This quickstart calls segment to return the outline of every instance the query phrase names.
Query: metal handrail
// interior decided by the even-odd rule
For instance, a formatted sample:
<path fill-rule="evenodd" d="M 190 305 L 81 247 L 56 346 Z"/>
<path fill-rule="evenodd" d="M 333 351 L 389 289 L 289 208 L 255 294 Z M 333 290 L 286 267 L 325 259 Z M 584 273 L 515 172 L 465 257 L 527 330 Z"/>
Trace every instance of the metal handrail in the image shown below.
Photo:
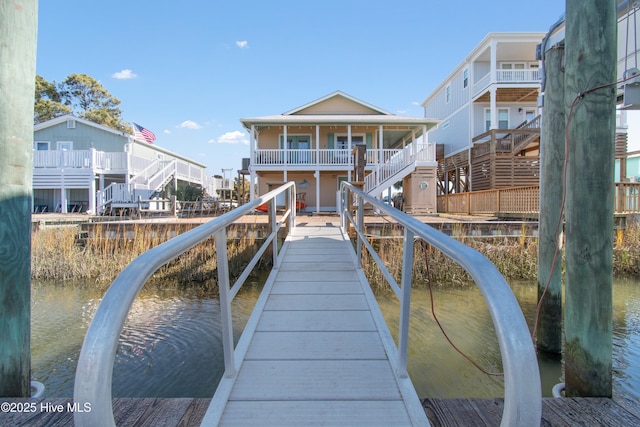
<path fill-rule="evenodd" d="M 363 245 L 373 251 L 364 234 L 363 204 L 367 203 L 390 217 L 405 228 L 401 286 L 398 286 L 376 256 L 373 255 L 400 301 L 400 316 L 399 327 L 397 372 L 399 376 L 406 375 L 409 321 L 410 297 L 414 244 L 414 238 L 420 238 L 439 250 L 466 270 L 478 286 L 488 306 L 497 335 L 504 369 L 504 405 L 501 426 L 540 426 L 542 399 L 538 364 L 534 347 L 526 321 L 518 303 L 508 284 L 494 265 L 479 252 L 406 214 L 368 195 L 347 182 L 343 182 L 341 188 L 341 225 L 345 233 L 350 222 L 357 232 L 357 256 L 360 264 Z M 355 199 L 357 206 L 357 218 L 353 218 L 350 202 Z"/>
<path fill-rule="evenodd" d="M 222 324 L 223 346 L 226 376 L 234 376 L 236 372 L 233 355 L 234 349 L 233 332 L 231 318 L 231 301 L 238 291 L 269 245 L 272 244 L 274 268 L 278 266 L 281 260 L 278 254 L 277 232 L 288 217 L 290 231 L 295 225 L 296 202 L 295 183 L 289 182 L 253 201 L 178 236 L 142 254 L 133 261 L 118 275 L 105 294 L 87 331 L 78 361 L 74 387 L 74 402 L 81 407 L 88 403 L 91 407 L 91 412 L 76 412 L 74 416 L 75 426 L 115 426 L 112 405 L 112 382 L 113 368 L 119 337 L 132 303 L 145 283 L 155 271 L 184 252 L 211 237 L 215 237 Z M 268 202 L 271 232 L 235 283 L 230 287 L 226 240 L 226 228 L 246 214 L 253 212 L 256 207 Z M 276 214 L 276 197 L 283 193 L 288 195 L 288 207 L 278 222 Z"/>

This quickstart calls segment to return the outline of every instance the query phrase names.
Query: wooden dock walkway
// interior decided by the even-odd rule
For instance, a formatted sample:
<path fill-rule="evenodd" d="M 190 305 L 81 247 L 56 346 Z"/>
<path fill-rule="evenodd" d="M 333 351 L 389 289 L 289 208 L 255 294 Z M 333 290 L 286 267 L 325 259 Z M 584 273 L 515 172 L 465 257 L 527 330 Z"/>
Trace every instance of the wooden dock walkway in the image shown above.
<path fill-rule="evenodd" d="M 353 250 L 339 228 L 330 224 L 323 226 L 297 226 L 285 242 L 283 260 L 278 270 L 274 270 L 236 348 L 236 354 L 244 355 L 236 378 L 223 378 L 217 390 L 203 425 L 304 425 L 426 425 L 427 419 L 409 378 L 398 378 L 395 373 L 393 341 L 364 275 L 357 272 Z"/>
<path fill-rule="evenodd" d="M 541 426 L 560 426 L 565 427 L 584 426 L 637 427 L 640 423 L 640 406 L 637 401 L 628 399 L 584 398 L 543 398 Z M 116 426 L 124 427 L 199 427 L 212 399 L 172 398 L 115 398 L 113 404 Z M 432 427 L 496 427 L 500 425 L 502 410 L 502 399 L 424 399 L 423 404 Z M 0 403 L 27 403 L 35 408 L 33 412 L 26 411 L 0 412 L 0 425 L 16 427 L 36 426 L 61 427 L 73 427 L 73 413 L 67 409 L 74 403 L 71 398 L 26 399 L 22 398 L 8 399 L 0 398 Z M 258 420 L 246 426 L 263 426 Z M 326 425 L 331 425 L 329 416 Z M 398 423 L 393 423 L 394 426 L 402 426 Z"/>

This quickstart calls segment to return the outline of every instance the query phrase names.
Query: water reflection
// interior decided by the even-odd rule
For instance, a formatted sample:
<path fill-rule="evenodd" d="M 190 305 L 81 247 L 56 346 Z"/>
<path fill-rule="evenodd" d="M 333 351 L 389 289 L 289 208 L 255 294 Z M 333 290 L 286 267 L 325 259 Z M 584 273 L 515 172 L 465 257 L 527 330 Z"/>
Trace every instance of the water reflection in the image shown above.
<path fill-rule="evenodd" d="M 134 302 L 124 327 L 114 364 L 112 389 L 114 397 L 212 397 L 223 371 L 219 304 L 217 298 L 206 297 L 196 290 L 160 290 L 142 290 Z M 32 378 L 45 384 L 48 397 L 71 397 L 77 361 L 84 336 L 102 295 L 87 286 L 59 285 L 49 283 L 32 285 Z M 233 302 L 233 324 L 236 343 L 254 305 L 261 288 L 255 283 L 246 283 Z"/>
<path fill-rule="evenodd" d="M 198 290 L 179 290 L 162 291 L 145 289 L 135 301 L 125 326 L 114 364 L 113 381 L 113 397 L 211 397 L 223 372 L 223 361 L 218 300 L 201 294 Z M 71 397 L 77 360 L 84 336 L 102 295 L 87 285 L 35 284 L 32 288 L 32 377 L 46 385 L 46 397 Z M 420 397 L 501 397 L 503 393 L 503 378 L 484 375 L 466 361 L 448 344 L 432 318 L 428 288 L 415 288 L 412 293 L 409 372 Z M 434 288 L 435 309 L 438 318 L 452 340 L 487 371 L 502 371 L 499 348 L 490 316 L 479 291 L 474 286 L 462 287 L 448 286 Z M 617 280 L 614 284 L 614 343 L 614 396 L 640 398 L 640 282 L 630 280 Z M 262 287 L 256 283 L 246 283 L 234 302 L 234 334 L 237 341 Z M 549 396 L 553 385 L 562 380 L 561 359 L 540 354 L 539 359 L 544 396 Z M 513 282 L 512 287 L 530 326 L 534 318 L 537 289 L 535 285 Z M 382 292 L 377 297 L 392 333 L 397 335 L 399 306 L 393 294 Z"/>
<path fill-rule="evenodd" d="M 474 367 L 452 348 L 432 318 L 429 291 L 425 286 L 412 289 L 412 298 L 408 369 L 419 396 L 448 398 L 463 397 L 473 398 L 500 397 L 504 394 L 503 377 L 488 376 Z M 451 339 L 459 348 L 487 371 L 496 372 L 502 370 L 499 347 L 489 312 L 478 288 L 474 286 L 453 287 L 447 286 L 433 289 L 436 316 Z M 640 396 L 640 282 L 631 280 L 615 280 L 613 295 L 613 365 L 614 371 L 613 392 L 615 396 L 636 398 Z M 552 386 L 562 381 L 562 370 L 561 357 L 539 353 L 538 360 L 540 367 L 543 396 L 550 397 Z M 537 297 L 537 286 L 527 283 L 511 283 L 512 288 L 531 330 L 534 321 Z M 381 292 L 376 296 L 392 333 L 397 340 L 399 304 L 391 292 Z"/>

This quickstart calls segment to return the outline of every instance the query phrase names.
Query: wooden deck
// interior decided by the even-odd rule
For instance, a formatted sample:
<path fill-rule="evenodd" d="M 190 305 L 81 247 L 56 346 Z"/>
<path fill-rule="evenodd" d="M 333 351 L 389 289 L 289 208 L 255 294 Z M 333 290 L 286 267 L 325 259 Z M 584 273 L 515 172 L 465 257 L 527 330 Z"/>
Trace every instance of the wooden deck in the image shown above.
<path fill-rule="evenodd" d="M 625 399 L 571 398 L 554 399 L 550 398 L 543 398 L 541 426 L 592 426 L 633 427 L 640 425 L 640 406 L 637 401 Z M 150 398 L 116 398 L 113 403 L 116 425 L 122 427 L 195 427 L 200 426 L 211 399 L 176 398 L 172 399 Z M 434 427 L 482 426 L 491 427 L 499 426 L 502 412 L 502 399 L 426 399 L 422 402 L 430 424 Z M 35 412 L 0 412 L 0 425 L 16 427 L 30 426 L 73 427 L 73 413 L 67 410 L 72 403 L 71 398 L 30 399 L 6 399 L 0 398 L 0 402 L 25 403 L 35 404 Z M 45 410 L 41 406 L 52 408 L 62 405 L 63 411 Z M 335 425 L 328 415 L 324 425 Z M 263 425 L 260 418 L 248 425 Z M 401 426 L 396 422 L 388 425 Z"/>
<path fill-rule="evenodd" d="M 223 378 L 217 390 L 203 425 L 304 425 L 426 425 L 426 418 L 410 379 L 396 377 L 393 341 L 364 275 L 357 273 L 351 244 L 336 226 L 302 226 L 296 228 L 283 247 L 284 259 L 279 269 L 272 272 L 236 349 L 237 358 L 244 357 L 236 378 Z"/>

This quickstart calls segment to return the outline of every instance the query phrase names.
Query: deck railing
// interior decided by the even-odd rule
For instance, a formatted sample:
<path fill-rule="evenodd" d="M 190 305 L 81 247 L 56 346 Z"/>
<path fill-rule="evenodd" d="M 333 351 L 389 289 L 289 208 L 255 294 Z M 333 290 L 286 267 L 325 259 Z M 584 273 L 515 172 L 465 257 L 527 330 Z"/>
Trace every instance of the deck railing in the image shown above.
<path fill-rule="evenodd" d="M 274 268 L 278 267 L 281 260 L 278 249 L 278 232 L 288 219 L 289 231 L 295 226 L 295 209 L 289 208 L 295 205 L 295 184 L 290 182 L 246 204 L 174 238 L 142 254 L 124 269 L 110 286 L 99 305 L 87 332 L 78 361 L 74 389 L 74 401 L 80 408 L 87 403 L 91 405 L 91 412 L 76 412 L 74 416 L 75 426 L 115 426 L 112 404 L 112 382 L 113 368 L 119 337 L 134 299 L 152 274 L 165 264 L 207 239 L 214 237 L 218 270 L 218 281 L 221 316 L 225 375 L 230 376 L 236 375 L 231 307 L 232 301 L 268 247 L 272 247 Z M 269 203 L 270 233 L 233 285 L 230 284 L 226 237 L 228 226 L 264 203 Z M 286 194 L 288 208 L 278 217 L 276 211 L 276 196 Z"/>
<path fill-rule="evenodd" d="M 466 192 L 437 196 L 437 212 L 445 213 L 475 215 L 481 215 L 485 214 L 494 215 L 499 213 L 504 214 L 526 214 L 539 212 L 539 186 L 529 186 L 525 187 L 515 187 L 499 189 Z M 615 183 L 616 189 L 614 210 L 616 214 L 635 213 L 640 213 L 640 183 Z"/>
<path fill-rule="evenodd" d="M 464 268 L 471 276 L 480 289 L 488 306 L 496 332 L 502 358 L 504 373 L 504 405 L 501 426 L 540 426 L 542 401 L 540 377 L 536 354 L 526 321 L 518 303 L 508 284 L 493 264 L 477 251 L 406 214 L 370 196 L 345 181 L 341 188 L 341 225 L 345 231 L 353 225 L 357 234 L 356 247 L 358 262 L 361 262 L 362 252 L 365 247 L 379 267 L 400 302 L 397 366 L 398 376 L 407 376 L 407 365 L 410 301 L 413 270 L 414 246 L 415 239 L 420 239 L 434 247 Z M 397 283 L 365 236 L 363 207 L 366 202 L 404 227 L 404 244 L 401 283 Z M 352 211 L 353 206 L 357 206 L 355 219 Z"/>

